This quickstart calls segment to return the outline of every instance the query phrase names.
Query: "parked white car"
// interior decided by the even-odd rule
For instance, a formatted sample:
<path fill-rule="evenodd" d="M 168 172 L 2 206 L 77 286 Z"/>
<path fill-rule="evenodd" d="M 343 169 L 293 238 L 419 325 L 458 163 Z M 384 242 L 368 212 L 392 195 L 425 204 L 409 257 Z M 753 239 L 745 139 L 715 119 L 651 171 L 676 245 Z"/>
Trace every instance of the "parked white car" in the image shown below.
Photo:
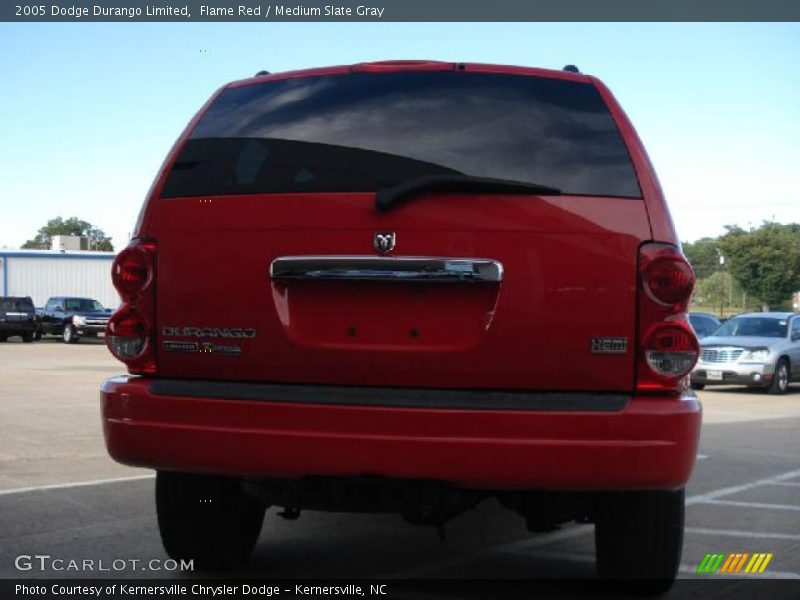
<path fill-rule="evenodd" d="M 711 335 L 700 340 L 701 351 L 699 360 L 691 373 L 691 384 L 696 389 L 701 389 L 707 385 L 720 385 L 741 384 L 764 389 L 769 394 L 786 394 L 790 381 L 800 380 L 800 314 L 771 312 L 745 314 L 734 317 L 726 322 Z"/>

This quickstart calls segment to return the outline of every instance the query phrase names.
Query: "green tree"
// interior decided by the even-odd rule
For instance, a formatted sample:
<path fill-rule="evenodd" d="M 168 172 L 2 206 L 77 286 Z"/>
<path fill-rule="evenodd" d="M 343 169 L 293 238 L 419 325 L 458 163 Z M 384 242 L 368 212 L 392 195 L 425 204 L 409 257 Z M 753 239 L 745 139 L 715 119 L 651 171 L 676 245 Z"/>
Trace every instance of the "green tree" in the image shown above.
<path fill-rule="evenodd" d="M 760 301 L 763 310 L 767 311 L 771 306 L 785 301 L 796 291 L 800 289 L 800 229 L 795 225 L 783 225 L 772 222 L 764 222 L 762 226 L 755 230 L 747 232 L 737 227 L 727 227 L 728 232 L 720 238 L 720 247 L 726 259 L 727 267 L 745 291 Z"/>
<path fill-rule="evenodd" d="M 747 295 L 742 289 L 737 280 L 726 270 L 720 270 L 708 277 L 698 279 L 693 300 L 693 304 L 721 315 L 738 312 L 748 311 Z"/>
<path fill-rule="evenodd" d="M 114 250 L 111 240 L 103 231 L 87 222 L 74 217 L 65 220 L 60 216 L 50 220 L 41 228 L 33 239 L 27 241 L 22 245 L 22 249 L 51 249 L 52 236 L 61 235 L 84 236 L 89 238 L 89 246 L 91 250 L 108 251 Z"/>
<path fill-rule="evenodd" d="M 705 278 L 710 276 L 720 269 L 720 265 L 719 258 L 720 254 L 719 243 L 717 239 L 705 237 L 698 240 L 692 243 L 686 242 L 682 243 L 683 251 L 693 268 L 698 279 Z"/>

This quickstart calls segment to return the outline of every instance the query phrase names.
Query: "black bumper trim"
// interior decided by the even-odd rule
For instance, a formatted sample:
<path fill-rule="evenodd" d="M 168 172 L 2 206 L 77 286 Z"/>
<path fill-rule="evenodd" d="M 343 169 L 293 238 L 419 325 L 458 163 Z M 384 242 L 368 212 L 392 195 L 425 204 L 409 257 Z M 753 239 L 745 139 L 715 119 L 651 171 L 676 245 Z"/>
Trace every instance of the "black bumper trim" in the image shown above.
<path fill-rule="evenodd" d="M 562 411 L 573 412 L 615 412 L 623 410 L 630 400 L 630 395 L 613 393 L 571 392 L 525 392 L 498 390 L 403 388 L 254 383 L 159 379 L 152 382 L 149 387 L 151 393 L 157 395 L 305 404 L 346 405 L 382 407 L 488 410 Z"/>
<path fill-rule="evenodd" d="M 0 325 L 0 333 L 10 335 L 14 335 L 13 332 L 28 333 L 36 331 L 37 327 L 36 323 L 18 322 L 2 322 Z"/>

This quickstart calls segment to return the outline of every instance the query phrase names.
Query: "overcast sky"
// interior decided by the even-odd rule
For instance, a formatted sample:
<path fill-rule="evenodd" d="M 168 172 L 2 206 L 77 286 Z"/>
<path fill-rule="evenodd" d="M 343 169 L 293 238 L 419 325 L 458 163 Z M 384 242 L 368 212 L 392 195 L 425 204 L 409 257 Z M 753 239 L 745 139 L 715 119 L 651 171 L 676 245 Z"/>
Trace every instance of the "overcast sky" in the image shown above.
<path fill-rule="evenodd" d="M 682 241 L 721 234 L 724 225 L 757 226 L 763 219 L 800 223 L 800 24 L 422 24 L 186 23 L 164 24 L 4 24 L 0 25 L 0 124 L 0 247 L 17 248 L 52 216 L 77 216 L 107 231 L 118 249 L 125 244 L 145 194 L 165 154 L 193 114 L 216 88 L 228 81 L 250 76 L 261 69 L 273 71 L 376 60 L 419 58 L 560 68 L 569 62 L 602 79 L 618 98 L 642 137 L 664 187 Z"/>

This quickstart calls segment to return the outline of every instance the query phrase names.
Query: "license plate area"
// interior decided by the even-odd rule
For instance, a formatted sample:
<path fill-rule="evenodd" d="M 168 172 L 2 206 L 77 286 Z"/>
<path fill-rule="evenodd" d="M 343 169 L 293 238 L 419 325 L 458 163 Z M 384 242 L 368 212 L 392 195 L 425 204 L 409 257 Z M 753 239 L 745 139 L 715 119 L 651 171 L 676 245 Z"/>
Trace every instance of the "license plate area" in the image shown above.
<path fill-rule="evenodd" d="M 707 379 L 711 381 L 723 381 L 724 377 L 723 376 L 723 372 L 720 370 L 708 370 L 706 373 Z"/>
<path fill-rule="evenodd" d="M 296 280 L 287 282 L 273 282 L 273 300 L 287 336 L 299 345 L 359 349 L 394 349 L 417 350 L 434 349 L 461 350 L 475 347 L 484 339 L 492 320 L 500 288 L 500 284 L 437 283 L 321 281 Z"/>

